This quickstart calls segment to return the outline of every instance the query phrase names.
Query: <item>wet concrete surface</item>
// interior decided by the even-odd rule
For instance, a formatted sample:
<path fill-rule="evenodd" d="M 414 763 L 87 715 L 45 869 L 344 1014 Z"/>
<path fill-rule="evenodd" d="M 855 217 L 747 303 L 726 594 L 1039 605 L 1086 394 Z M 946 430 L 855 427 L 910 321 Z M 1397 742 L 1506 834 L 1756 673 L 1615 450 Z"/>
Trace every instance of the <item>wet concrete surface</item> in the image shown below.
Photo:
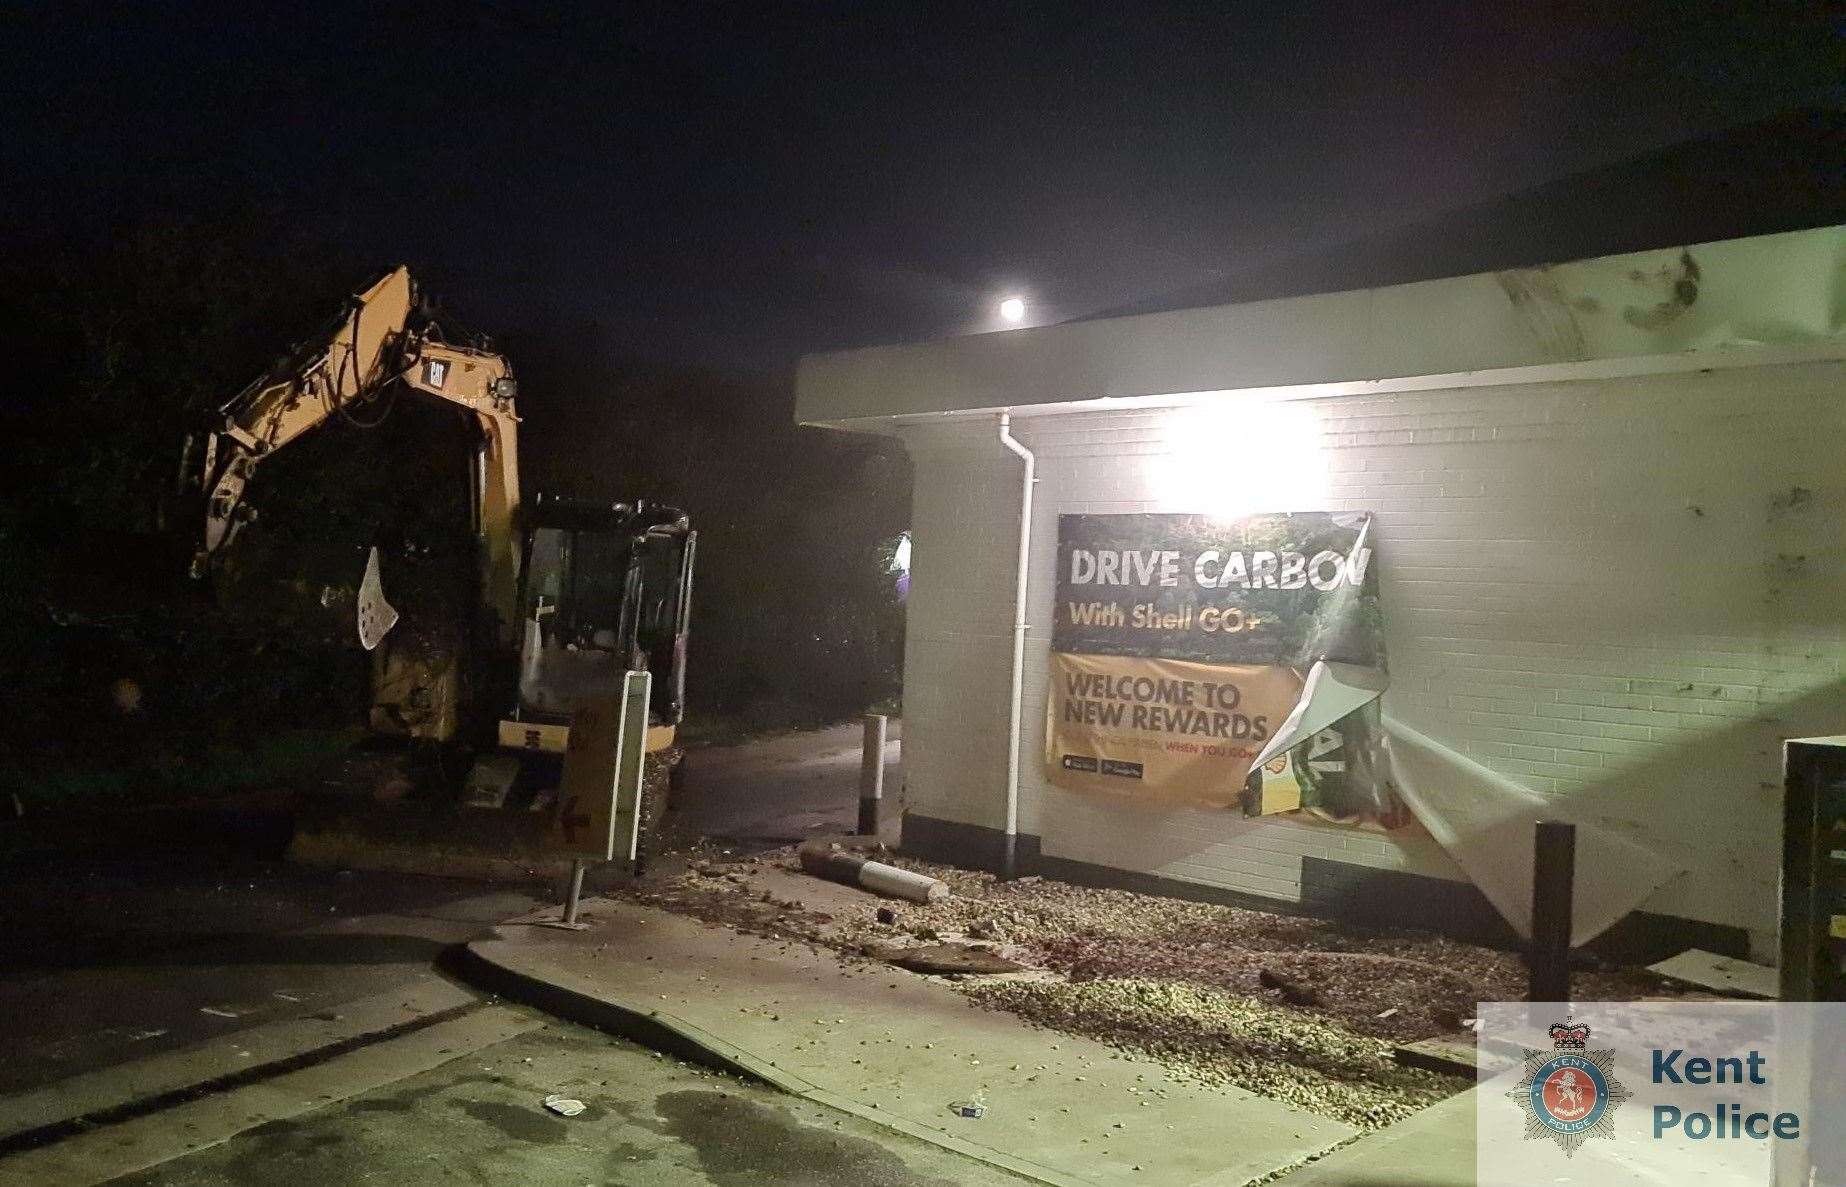
<path fill-rule="evenodd" d="M 691 750 L 686 757 L 685 789 L 674 797 L 683 828 L 720 840 L 736 841 L 746 848 L 798 842 L 819 833 L 851 833 L 857 826 L 863 726 L 857 722 L 735 746 Z M 894 824 L 901 809 L 899 759 L 901 720 L 890 721 L 885 756 L 885 816 Z"/>
<path fill-rule="evenodd" d="M 641 1186 L 659 1184 L 800 1184 L 818 1187 L 980 1187 L 1020 1181 L 1004 1173 L 839 1113 L 662 1057 L 633 1045 L 563 1023 L 458 1058 L 449 1064 L 319 1112 L 270 1124 L 118 1182 L 153 1187 L 252 1187 L 280 1182 L 338 1185 L 351 1183 L 606 1184 Z M 542 1101 L 554 1092 L 584 1102 L 584 1113 L 566 1119 L 547 1110 Z"/>
<path fill-rule="evenodd" d="M 425 975 L 443 949 L 539 902 L 529 890 L 455 880 L 305 869 L 285 864 L 267 841 L 243 845 L 230 835 L 190 846 L 170 836 L 141 847 L 106 838 L 91 849 L 14 851 L 0 866 L 0 933 L 7 936 L 0 965 L 0 1014 L 9 1020 L 0 1042 L 0 1095 L 284 1019 L 318 1015 Z"/>
<path fill-rule="evenodd" d="M 364 871 L 319 870 L 282 861 L 292 829 L 291 814 L 264 803 L 188 810 L 130 810 L 93 817 L 47 815 L 0 824 L 0 1016 L 10 1021 L 0 1044 L 0 1096 L 287 1018 L 320 1015 L 426 974 L 445 948 L 548 899 L 551 889 Z M 857 816 L 860 726 L 855 724 L 692 753 L 678 828 L 763 847 L 825 831 L 851 831 Z M 896 796 L 896 740 L 887 750 L 887 784 Z"/>

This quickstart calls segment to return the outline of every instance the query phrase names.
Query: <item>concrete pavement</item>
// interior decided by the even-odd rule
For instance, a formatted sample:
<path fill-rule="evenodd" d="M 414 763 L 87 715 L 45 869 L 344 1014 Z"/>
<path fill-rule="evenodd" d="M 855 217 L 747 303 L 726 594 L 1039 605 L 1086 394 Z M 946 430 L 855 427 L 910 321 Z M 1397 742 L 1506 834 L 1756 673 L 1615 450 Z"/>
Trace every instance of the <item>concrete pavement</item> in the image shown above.
<path fill-rule="evenodd" d="M 463 1183 L 574 1187 L 590 1184 L 648 1187 L 996 1187 L 1019 1180 L 940 1149 L 766 1087 L 704 1072 L 600 1034 L 553 1022 L 316 1110 L 277 1119 L 119 1181 L 125 1187 L 242 1187 L 282 1182 L 306 1185 Z M 542 1101 L 553 1092 L 582 1101 L 585 1111 L 569 1119 L 545 1110 Z"/>
<path fill-rule="evenodd" d="M 1318 1161 L 1295 1170 L 1281 1180 L 1282 1187 L 1382 1187 L 1477 1187 L 1475 1100 L 1480 1088 L 1474 1088 L 1449 1098 L 1383 1130 L 1367 1136 Z"/>
<path fill-rule="evenodd" d="M 541 901 L 521 888 L 361 871 L 309 870 L 280 861 L 290 828 L 289 806 L 257 797 L 195 809 L 147 808 L 86 815 L 47 813 L 6 822 L 0 833 L 0 1017 L 8 1021 L 0 1047 L 0 1133 L 6 1132 L 7 1097 L 45 1084 L 205 1043 L 257 1026 L 343 1011 L 345 1003 L 417 984 L 447 947 Z"/>
<path fill-rule="evenodd" d="M 101 1183 L 222 1142 L 250 1129 L 291 1119 L 452 1061 L 464 1053 L 537 1029 L 545 1023 L 528 1012 L 489 1005 L 480 1005 L 392 1041 L 369 1045 L 228 1091 L 210 1093 L 146 1114 L 80 1131 L 56 1143 L 24 1150 L 0 1159 L 0 1187 L 58 1187 Z M 274 1182 L 274 1168 L 252 1168 L 252 1181 Z"/>
<path fill-rule="evenodd" d="M 207 1086 L 238 1083 L 313 1059 L 419 1029 L 463 1014 L 480 1001 L 475 994 L 432 973 L 385 993 L 340 1004 L 340 1009 L 260 1023 L 201 1043 L 103 1067 L 0 1098 L 0 1151 L 47 1142 L 58 1136 L 79 1133 L 107 1119 L 146 1114 L 156 1103 L 200 1095 Z"/>
<path fill-rule="evenodd" d="M 1237 1089 L 1207 1087 L 1171 1078 L 1155 1063 L 1130 1059 L 1087 1039 L 1039 1030 L 1010 1015 L 980 1010 L 946 984 L 871 962 L 848 968 L 832 953 L 802 944 L 757 938 L 632 904 L 594 898 L 585 904 L 593 928 L 575 934 L 511 922 L 468 946 L 473 973 L 491 987 L 572 1017 L 765 1080 L 784 1090 L 1035 1181 L 1062 1184 L 1133 1182 L 1230 1187 L 1315 1158 L 1356 1137 L 1352 1128 Z M 981 1117 L 957 1116 L 950 1106 L 966 1100 L 986 1105 Z"/>
<path fill-rule="evenodd" d="M 804 840 L 814 835 L 853 832 L 857 821 L 857 783 L 861 761 L 862 725 L 855 722 L 733 746 L 703 748 L 687 752 L 685 788 L 674 796 L 680 826 L 713 839 L 776 844 Z M 886 817 L 894 826 L 902 808 L 898 768 L 902 721 L 890 720 L 885 758 Z"/>
<path fill-rule="evenodd" d="M 0 1014 L 9 1019 L 0 1077 L 0 1134 L 9 1130 L 15 1095 L 49 1083 L 235 1035 L 249 1028 L 345 1011 L 349 1003 L 368 996 L 409 991 L 427 978 L 432 964 L 447 947 L 538 901 L 527 893 L 456 882 L 365 874 L 347 878 L 280 867 L 251 871 L 234 881 L 177 886 L 153 876 L 106 896 L 71 895 L 54 918 L 64 935 L 32 934 L 43 927 L 23 928 L 9 974 L 0 977 Z"/>

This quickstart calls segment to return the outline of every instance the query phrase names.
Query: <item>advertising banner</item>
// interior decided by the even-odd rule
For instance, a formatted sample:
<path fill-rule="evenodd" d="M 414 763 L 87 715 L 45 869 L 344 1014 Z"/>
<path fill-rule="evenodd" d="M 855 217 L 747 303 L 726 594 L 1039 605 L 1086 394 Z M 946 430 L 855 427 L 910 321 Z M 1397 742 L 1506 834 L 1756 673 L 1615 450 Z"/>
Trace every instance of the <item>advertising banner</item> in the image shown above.
<path fill-rule="evenodd" d="M 1294 513 L 1226 519 L 1190 514 L 1061 515 L 1047 732 L 1047 775 L 1056 786 L 1121 795 L 1152 803 L 1236 806 L 1255 812 L 1311 810 L 1331 819 L 1392 823 L 1400 814 L 1373 777 L 1368 755 L 1377 705 L 1293 738 L 1252 778 L 1251 766 L 1293 713 L 1296 726 L 1315 715 L 1296 712 L 1310 671 L 1371 672 L 1382 690 L 1384 655 L 1366 514 Z"/>
<path fill-rule="evenodd" d="M 1291 668 L 1268 665 L 1217 665 L 1165 659 L 1052 653 L 1055 713 L 1050 724 L 1051 750 L 1057 765 L 1057 782 L 1068 787 L 1113 792 L 1130 785 L 1152 800 L 1226 807 L 1238 805 L 1252 763 L 1268 737 L 1298 700 L 1303 682 Z"/>

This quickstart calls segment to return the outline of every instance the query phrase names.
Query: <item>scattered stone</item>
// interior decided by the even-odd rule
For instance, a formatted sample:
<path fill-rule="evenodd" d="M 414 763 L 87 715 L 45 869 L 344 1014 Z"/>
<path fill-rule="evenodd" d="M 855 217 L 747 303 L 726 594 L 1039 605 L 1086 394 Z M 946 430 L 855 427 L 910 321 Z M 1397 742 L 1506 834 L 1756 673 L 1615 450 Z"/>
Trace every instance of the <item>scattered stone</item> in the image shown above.
<path fill-rule="evenodd" d="M 1320 996 L 1310 988 L 1297 982 L 1288 979 L 1268 968 L 1262 968 L 1258 975 L 1259 984 L 1266 988 L 1277 990 L 1288 1004 L 1300 1006 L 1316 1006 L 1320 1004 Z"/>
<path fill-rule="evenodd" d="M 543 1104 L 548 1110 L 565 1117 L 574 1117 L 584 1112 L 586 1107 L 582 1101 L 555 1094 L 545 1097 Z"/>
<path fill-rule="evenodd" d="M 764 929 L 889 965 L 922 946 L 953 945 L 1025 968 L 1024 977 L 965 976 L 964 969 L 934 974 L 978 1005 L 1006 1010 L 1053 1029 L 1092 1037 L 1133 1057 L 1152 1058 L 1171 1076 L 1237 1085 L 1368 1127 L 1388 1123 L 1466 1086 L 1455 1078 L 1398 1067 L 1389 1052 L 1397 1045 L 1461 1031 L 1480 1000 L 1516 1000 L 1525 991 L 1526 971 L 1520 956 L 1406 928 L 1366 928 L 1318 919 L 1029 878 L 1010 881 L 893 854 L 880 859 L 949 885 L 951 897 L 896 909 L 851 911 L 830 922 L 811 908 L 774 912 L 774 900 L 687 873 L 634 897 L 723 927 Z M 1596 967 L 1578 970 L 1572 982 L 1582 1000 L 1632 1000 L 1664 992 L 1658 979 L 1635 968 Z M 1164 1014 L 1146 1004 L 1137 986 L 1172 994 L 1179 1012 Z M 792 849 L 765 855 L 761 868 L 799 869 Z M 1313 1002 L 1295 1005 L 1261 978 L 1265 971 Z M 1252 1018 L 1246 1033 L 1230 1020 Z"/>
<path fill-rule="evenodd" d="M 997 941 L 1002 941 L 1008 939 L 1008 934 L 998 920 L 990 917 L 974 922 L 968 929 L 968 935 L 974 938 Z"/>
<path fill-rule="evenodd" d="M 899 921 L 900 917 L 897 911 L 889 907 L 879 907 L 875 913 L 876 922 L 882 925 L 896 925 Z"/>
<path fill-rule="evenodd" d="M 989 1008 L 1004 1009 L 1045 1027 L 1087 1035 L 1118 1049 L 1151 1055 L 1199 1083 L 1235 1086 L 1368 1129 L 1388 1125 L 1467 1086 L 1465 1080 L 1401 1066 L 1392 1058 L 1391 1045 L 1296 1010 L 1204 987 L 1160 981 L 1103 979 L 1075 983 L 1019 980 L 972 982 L 964 991 Z"/>
<path fill-rule="evenodd" d="M 1025 966 L 988 951 L 961 944 L 937 943 L 905 949 L 891 962 L 914 972 L 929 974 L 995 974 L 1021 971 Z"/>

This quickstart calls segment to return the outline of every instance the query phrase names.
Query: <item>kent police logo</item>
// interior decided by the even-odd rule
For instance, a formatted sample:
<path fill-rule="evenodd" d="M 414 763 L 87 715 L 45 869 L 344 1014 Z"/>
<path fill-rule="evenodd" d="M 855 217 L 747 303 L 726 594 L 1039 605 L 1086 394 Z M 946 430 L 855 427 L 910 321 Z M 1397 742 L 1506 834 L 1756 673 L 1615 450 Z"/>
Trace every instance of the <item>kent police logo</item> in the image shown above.
<path fill-rule="evenodd" d="M 1506 1096 L 1519 1102 L 1526 1114 L 1526 1139 L 1554 1139 L 1569 1157 L 1590 1137 L 1614 1138 L 1614 1109 L 1633 1095 L 1613 1077 L 1614 1050 L 1587 1050 L 1590 1029 L 1586 1024 L 1565 1022 L 1551 1025 L 1549 1032 L 1554 1044 L 1553 1053 L 1527 1050 L 1523 1080 Z"/>

